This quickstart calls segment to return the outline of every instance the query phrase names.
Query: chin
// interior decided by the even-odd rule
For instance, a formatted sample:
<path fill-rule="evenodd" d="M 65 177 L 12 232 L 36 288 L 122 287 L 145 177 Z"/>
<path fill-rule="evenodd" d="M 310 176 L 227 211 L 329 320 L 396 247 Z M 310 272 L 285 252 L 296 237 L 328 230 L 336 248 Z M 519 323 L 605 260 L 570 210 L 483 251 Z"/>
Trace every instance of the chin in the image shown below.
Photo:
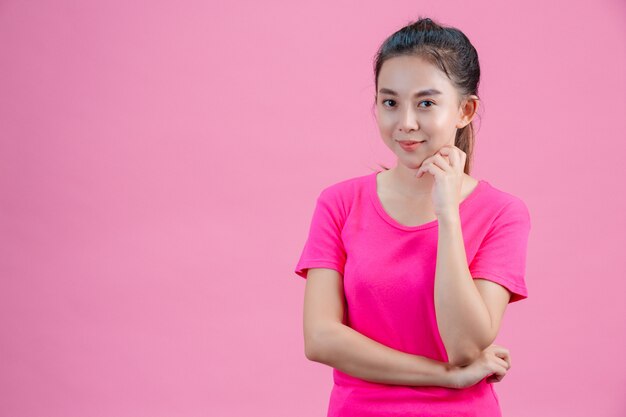
<path fill-rule="evenodd" d="M 417 160 L 411 159 L 413 160 L 408 160 L 403 158 L 399 158 L 398 160 L 401 164 L 410 169 L 415 169 L 415 170 L 419 169 L 423 161 L 424 160 Z"/>

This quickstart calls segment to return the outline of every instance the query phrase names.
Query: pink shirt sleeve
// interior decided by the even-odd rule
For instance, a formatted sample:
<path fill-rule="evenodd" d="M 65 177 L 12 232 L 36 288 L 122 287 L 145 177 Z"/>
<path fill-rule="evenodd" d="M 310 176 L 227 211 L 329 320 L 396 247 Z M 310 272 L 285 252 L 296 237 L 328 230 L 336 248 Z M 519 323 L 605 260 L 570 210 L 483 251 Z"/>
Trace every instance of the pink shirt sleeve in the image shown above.
<path fill-rule="evenodd" d="M 329 268 L 339 271 L 343 276 L 346 259 L 346 252 L 341 237 L 341 233 L 345 219 L 345 216 L 341 209 L 337 196 L 325 188 L 317 198 L 316 205 L 311 222 L 308 237 L 295 270 L 295 274 L 307 279 L 307 269 L 317 267 Z"/>
<path fill-rule="evenodd" d="M 525 271 L 528 239 L 531 226 L 529 212 L 524 202 L 520 199 L 516 198 L 505 206 L 495 219 L 480 245 L 478 250 L 469 267 L 472 278 L 483 278 L 497 283 L 505 287 L 512 293 L 509 303 L 518 301 L 527 298 L 528 294 L 525 282 Z"/>

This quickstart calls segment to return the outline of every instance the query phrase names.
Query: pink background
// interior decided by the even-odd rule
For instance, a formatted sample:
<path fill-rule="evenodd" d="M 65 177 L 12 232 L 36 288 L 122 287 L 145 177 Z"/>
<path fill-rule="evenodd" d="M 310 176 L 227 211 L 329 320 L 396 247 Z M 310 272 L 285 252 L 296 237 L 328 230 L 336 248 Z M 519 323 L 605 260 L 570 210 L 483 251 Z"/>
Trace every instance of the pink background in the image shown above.
<path fill-rule="evenodd" d="M 422 15 L 462 29 L 478 49 L 482 70 L 479 128 L 473 175 L 524 199 L 532 215 L 527 272 L 529 299 L 508 309 L 497 342 L 511 350 L 513 367 L 497 389 L 505 416 L 626 416 L 625 316 L 626 260 L 625 214 L 626 6 L 619 0 L 553 2 L 429 1 L 262 2 L 150 1 L 18 1 L 0 0 L 0 416 L 24 417 L 123 416 L 325 416 L 332 380 L 331 368 L 305 359 L 302 330 L 302 305 L 305 281 L 292 272 L 304 243 L 317 194 L 328 184 L 371 172 L 377 162 L 392 164 L 396 161 L 380 139 L 371 110 L 374 90 L 372 59 L 384 37 Z"/>

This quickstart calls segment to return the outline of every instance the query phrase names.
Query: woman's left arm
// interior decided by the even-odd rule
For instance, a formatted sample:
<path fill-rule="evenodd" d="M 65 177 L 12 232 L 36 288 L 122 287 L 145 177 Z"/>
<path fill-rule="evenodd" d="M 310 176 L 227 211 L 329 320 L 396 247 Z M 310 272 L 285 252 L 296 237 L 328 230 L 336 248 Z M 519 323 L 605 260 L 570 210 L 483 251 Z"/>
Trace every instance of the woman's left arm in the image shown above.
<path fill-rule="evenodd" d="M 497 227 L 500 231 L 491 238 L 489 259 L 498 256 L 497 260 L 491 259 L 492 266 L 473 267 L 477 274 L 489 273 L 490 280 L 472 276 L 467 261 L 459 211 L 466 155 L 461 149 L 453 145 L 447 145 L 423 161 L 416 173 L 417 179 L 428 172 L 434 176 L 433 201 L 438 220 L 438 241 L 434 290 L 434 301 L 438 328 L 447 352 L 449 363 L 460 366 L 473 362 L 496 339 L 502 317 L 511 297 L 509 289 L 496 282 L 505 280 L 494 272 L 509 269 L 516 274 L 516 287 L 519 292 L 518 299 L 525 296 L 526 291 L 523 285 L 524 253 L 530 224 L 526 208 L 522 205 L 510 206 L 519 211 L 510 213 L 516 216 L 516 220 L 507 220 Z"/>
<path fill-rule="evenodd" d="M 510 292 L 500 285 L 485 279 L 475 279 L 471 276 L 467 262 L 460 217 L 458 210 L 438 217 L 439 231 L 434 290 L 434 299 L 438 328 L 446 349 L 450 363 L 459 366 L 471 363 L 486 348 L 493 343 L 497 335 L 502 317 L 509 302 Z"/>

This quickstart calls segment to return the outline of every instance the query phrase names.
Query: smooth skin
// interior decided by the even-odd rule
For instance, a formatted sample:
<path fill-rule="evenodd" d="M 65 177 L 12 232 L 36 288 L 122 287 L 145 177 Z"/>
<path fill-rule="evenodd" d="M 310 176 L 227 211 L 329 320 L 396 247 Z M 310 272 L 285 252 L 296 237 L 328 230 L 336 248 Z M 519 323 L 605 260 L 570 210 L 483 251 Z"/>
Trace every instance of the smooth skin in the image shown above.
<path fill-rule="evenodd" d="M 304 305 L 305 355 L 311 360 L 327 364 L 353 376 L 374 382 L 404 385 L 432 385 L 456 388 L 471 386 L 488 376 L 487 382 L 500 382 L 511 365 L 510 353 L 506 348 L 493 344 L 511 294 L 507 289 L 489 280 L 471 277 L 466 260 L 458 210 L 460 202 L 474 190 L 478 181 L 463 172 L 466 154 L 454 145 L 456 130 L 470 123 L 478 107 L 478 98 L 474 96 L 460 98 L 455 87 L 443 72 L 429 62 L 414 56 L 398 56 L 385 61 L 379 75 L 376 102 L 377 121 L 383 142 L 398 156 L 396 166 L 379 174 L 377 187 L 383 207 L 398 222 L 408 225 L 418 225 L 437 219 L 439 223 L 439 247 L 446 248 L 438 253 L 435 281 L 435 305 L 438 326 L 450 361 L 446 363 L 392 349 L 361 334 L 343 323 L 345 300 L 341 273 L 332 269 L 314 267 L 308 271 Z M 416 149 L 408 152 L 399 145 L 398 140 L 426 140 Z"/>

